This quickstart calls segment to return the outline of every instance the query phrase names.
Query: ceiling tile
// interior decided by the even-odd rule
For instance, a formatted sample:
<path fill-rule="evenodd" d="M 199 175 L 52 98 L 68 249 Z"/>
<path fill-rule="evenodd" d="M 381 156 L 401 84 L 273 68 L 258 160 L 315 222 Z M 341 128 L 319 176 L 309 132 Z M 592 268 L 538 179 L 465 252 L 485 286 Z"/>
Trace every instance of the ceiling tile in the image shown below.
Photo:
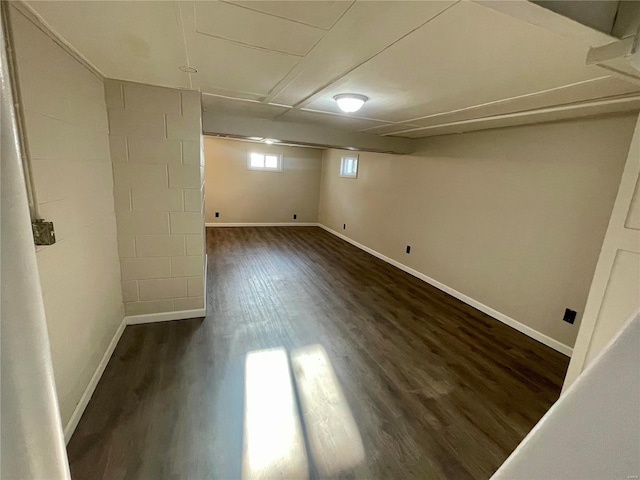
<path fill-rule="evenodd" d="M 287 76 L 277 88 L 271 101 L 289 105 L 297 104 L 323 87 L 339 78 L 361 63 L 374 56 L 394 42 L 454 4 L 454 0 L 447 1 L 379 2 L 372 1 L 356 2 L 331 30 Z M 308 2 L 294 2 L 306 5 Z"/>
<path fill-rule="evenodd" d="M 32 1 L 27 4 L 43 19 L 53 31 L 79 51 L 84 57 L 107 77 L 166 86 L 189 87 L 189 76 L 177 68 L 186 63 L 186 54 L 176 4 L 172 2 L 133 2 L 87 1 L 80 2 Z"/>
<path fill-rule="evenodd" d="M 296 63 L 299 57 L 248 47 L 220 39 L 196 33 L 197 34 L 186 34 L 189 57 L 191 65 L 198 69 L 198 73 L 192 76 L 193 87 L 204 87 L 221 88 L 231 93 L 236 92 L 241 92 L 257 94 L 264 96 L 279 82 Z"/>
<path fill-rule="evenodd" d="M 528 2 L 461 1 L 385 2 L 248 1 L 230 2 L 184 2 L 107 1 L 28 1 L 28 5 L 49 27 L 107 77 L 162 86 L 194 88 L 218 95 L 204 100 L 209 109 L 244 117 L 277 118 L 287 121 L 329 126 L 384 135 L 421 125 L 430 129 L 406 135 L 419 136 L 460 129 L 454 125 L 437 129 L 432 126 L 636 92 L 640 87 L 611 77 L 599 68 L 585 65 L 585 55 L 592 43 L 609 38 Z M 332 97 L 345 92 L 363 93 L 371 98 L 355 116 L 342 114 Z M 199 70 L 196 74 L 183 73 L 177 68 L 188 63 Z M 296 106 L 292 111 L 281 104 Z"/>
<path fill-rule="evenodd" d="M 307 106 L 317 110 L 337 112 L 337 107 L 332 98 L 337 93 L 349 92 L 360 93 L 371 97 L 362 110 L 362 115 L 398 122 L 516 96 L 524 95 L 601 77 L 602 70 L 584 65 L 589 46 L 563 37 L 537 26 L 523 22 L 475 3 L 460 2 L 333 84 Z"/>
<path fill-rule="evenodd" d="M 472 1 L 485 7 L 490 8 L 524 22 L 537 25 L 573 41 L 577 40 L 592 46 L 606 45 L 616 39 L 604 33 L 579 23 L 572 19 L 558 14 L 546 8 L 540 6 L 531 1 L 478 0 L 472 0 Z M 588 6 L 583 3 L 582 6 Z"/>
<path fill-rule="evenodd" d="M 241 43 L 271 50 L 300 56 L 304 56 L 326 32 L 325 30 L 247 9 L 221 2 L 195 2 L 195 14 L 196 32 L 231 40 Z"/>
<path fill-rule="evenodd" d="M 250 9 L 283 18 L 296 21 L 304 24 L 314 26 L 325 29 L 329 29 L 344 13 L 351 5 L 353 1 L 263 1 L 236 1 L 231 3 Z"/>

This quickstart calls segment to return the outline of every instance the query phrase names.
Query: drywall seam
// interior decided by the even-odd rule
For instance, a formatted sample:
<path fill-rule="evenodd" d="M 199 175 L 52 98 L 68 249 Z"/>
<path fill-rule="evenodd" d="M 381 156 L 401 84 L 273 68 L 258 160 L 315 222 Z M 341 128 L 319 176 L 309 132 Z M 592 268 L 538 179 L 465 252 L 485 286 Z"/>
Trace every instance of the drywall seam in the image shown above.
<path fill-rule="evenodd" d="M 201 318 L 206 316 L 206 308 L 198 309 L 146 314 L 130 316 L 125 317 L 126 323 L 128 325 L 134 325 L 160 322 L 178 320 L 197 318 Z"/>
<path fill-rule="evenodd" d="M 68 444 L 87 406 L 99 382 L 110 359 L 122 335 L 127 324 L 125 316 L 120 324 L 115 333 L 111 341 L 78 403 L 64 429 L 64 433 L 65 443 Z"/>
<path fill-rule="evenodd" d="M 431 285 L 503 323 L 561 353 L 570 357 L 573 351 L 572 348 L 500 312 L 426 275 L 403 264 L 372 249 L 351 239 L 343 234 L 337 232 L 322 224 L 318 224 L 319 227 L 376 257 Z"/>

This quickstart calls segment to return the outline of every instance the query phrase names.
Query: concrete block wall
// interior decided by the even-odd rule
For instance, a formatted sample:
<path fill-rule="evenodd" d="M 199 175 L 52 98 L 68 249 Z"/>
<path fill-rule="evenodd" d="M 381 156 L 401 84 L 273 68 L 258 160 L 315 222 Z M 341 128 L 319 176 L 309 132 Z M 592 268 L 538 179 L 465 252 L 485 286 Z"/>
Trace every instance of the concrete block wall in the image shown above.
<path fill-rule="evenodd" d="M 126 316 L 133 316 L 204 308 L 204 285 L 205 267 L 203 195 L 204 187 L 200 96 L 198 92 L 156 87 L 112 80 L 105 80 L 105 91 L 109 122 L 109 134 L 114 183 L 114 198 L 118 232 L 118 247 L 121 267 L 123 296 Z"/>

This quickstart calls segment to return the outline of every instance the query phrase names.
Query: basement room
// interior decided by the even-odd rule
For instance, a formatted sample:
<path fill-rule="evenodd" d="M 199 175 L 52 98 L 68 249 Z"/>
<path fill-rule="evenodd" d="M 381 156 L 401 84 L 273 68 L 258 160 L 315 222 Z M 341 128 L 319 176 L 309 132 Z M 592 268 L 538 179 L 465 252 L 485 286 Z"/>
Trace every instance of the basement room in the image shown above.
<path fill-rule="evenodd" d="M 640 4 L 623 0 L 398 0 L 2 1 L 0 477 L 4 479 L 142 480 L 195 479 L 627 480 L 640 478 Z"/>

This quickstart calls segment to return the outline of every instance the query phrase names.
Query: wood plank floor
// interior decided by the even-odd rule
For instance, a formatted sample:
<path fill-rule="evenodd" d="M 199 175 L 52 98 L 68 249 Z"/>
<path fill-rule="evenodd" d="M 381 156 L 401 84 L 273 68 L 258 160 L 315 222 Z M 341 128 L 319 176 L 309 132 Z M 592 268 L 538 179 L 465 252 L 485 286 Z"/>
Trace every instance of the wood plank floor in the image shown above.
<path fill-rule="evenodd" d="M 326 349 L 362 436 L 367 462 L 366 478 L 463 479 L 488 479 L 559 395 L 568 358 L 316 227 L 286 227 L 282 228 L 208 228 L 208 318 L 127 327 L 68 447 L 73 480 L 88 479 L 240 478 L 242 458 L 245 355 L 250 351 L 273 347 L 294 348 L 319 343 Z"/>

